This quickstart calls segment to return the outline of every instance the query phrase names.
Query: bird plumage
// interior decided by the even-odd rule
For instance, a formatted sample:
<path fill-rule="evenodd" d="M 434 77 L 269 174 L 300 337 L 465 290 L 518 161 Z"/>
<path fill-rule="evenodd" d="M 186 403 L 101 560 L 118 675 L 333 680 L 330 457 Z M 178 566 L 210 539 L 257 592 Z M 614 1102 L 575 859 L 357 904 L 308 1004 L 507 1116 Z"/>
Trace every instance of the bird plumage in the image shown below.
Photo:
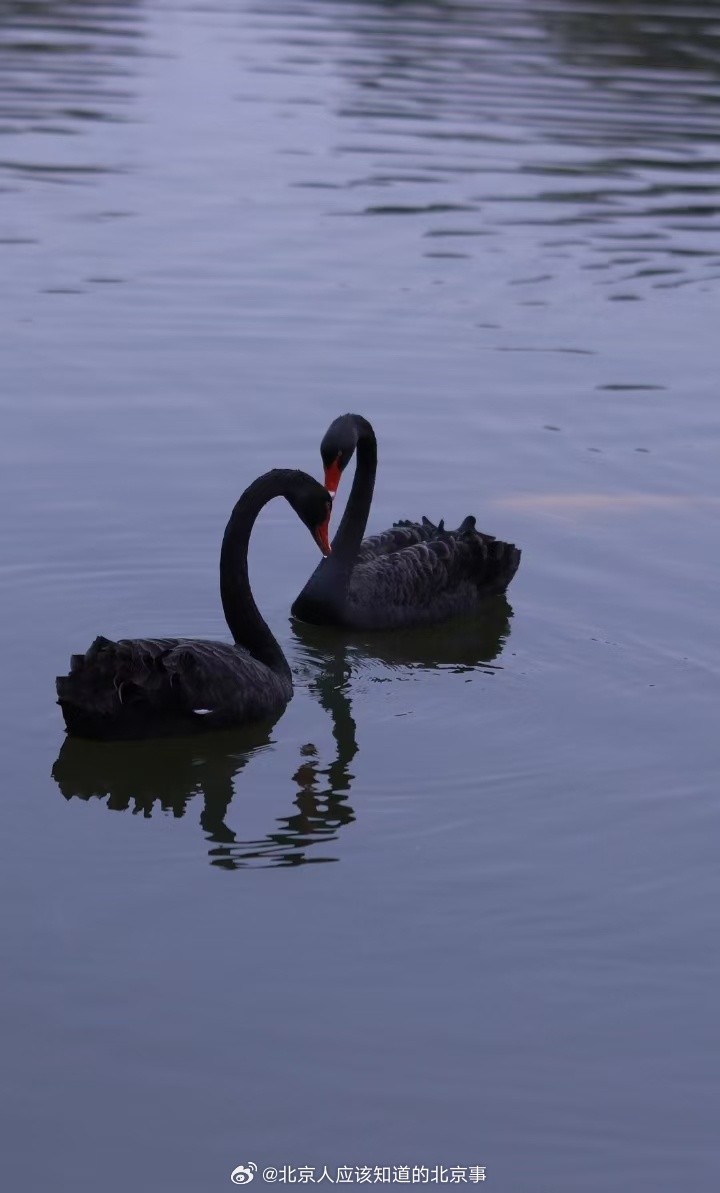
<path fill-rule="evenodd" d="M 86 653 L 72 655 L 70 673 L 55 680 L 58 699 L 69 734 L 90 738 L 121 739 L 193 734 L 260 721 L 279 713 L 291 698 L 293 689 L 291 671 L 281 648 L 257 609 L 250 588 L 247 569 L 248 541 L 258 513 L 271 498 L 284 495 L 320 547 L 326 549 L 326 530 L 331 504 L 327 491 L 305 473 L 284 469 L 266 473 L 247 488 L 235 506 L 226 527 L 220 558 L 220 586 L 223 608 L 234 643 L 175 638 L 120 639 L 96 638 Z"/>
<path fill-rule="evenodd" d="M 344 624 L 358 628 L 380 629 L 406 625 L 434 624 L 475 610 L 481 600 L 505 590 L 519 565 L 520 553 L 517 548 L 474 530 L 475 519 L 470 515 L 457 530 L 445 531 L 442 521 L 437 527 L 430 522 L 396 524 L 390 531 L 363 541 L 347 590 Z"/>
<path fill-rule="evenodd" d="M 285 705 L 293 694 L 290 676 L 278 675 L 238 644 L 175 638 L 110 640 L 99 635 L 85 654 L 73 656 L 69 675 L 56 679 L 58 702 L 63 710 L 68 731 L 82 737 L 137 738 L 152 732 L 153 736 L 200 733 L 263 719 Z"/>
<path fill-rule="evenodd" d="M 320 563 L 291 609 L 298 618 L 313 624 L 336 624 L 359 630 L 378 630 L 440 623 L 452 617 L 476 611 L 487 597 L 504 592 L 518 568 L 521 553 L 515 546 L 478 531 L 475 518 L 469 515 L 456 530 L 447 530 L 442 520 L 437 526 L 425 517 L 420 522 L 400 521 L 382 533 L 363 539 L 372 500 L 377 460 L 377 445 L 372 425 L 361 416 L 349 414 L 335 420 L 324 437 L 321 448 L 329 487 L 336 487 L 342 471 L 357 448 L 356 470 L 348 503 L 333 543 L 332 555 Z"/>

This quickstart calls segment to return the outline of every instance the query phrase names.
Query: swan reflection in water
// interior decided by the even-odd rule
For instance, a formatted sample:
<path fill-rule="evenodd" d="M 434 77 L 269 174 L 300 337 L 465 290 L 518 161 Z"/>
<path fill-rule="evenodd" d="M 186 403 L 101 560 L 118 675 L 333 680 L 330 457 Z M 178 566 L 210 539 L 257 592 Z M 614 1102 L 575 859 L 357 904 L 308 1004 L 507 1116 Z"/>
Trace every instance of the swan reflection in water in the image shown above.
<path fill-rule="evenodd" d="M 444 670 L 453 672 L 492 671 L 500 669 L 496 661 L 501 654 L 509 637 L 512 608 L 504 594 L 486 600 L 480 610 L 472 615 L 441 624 L 383 632 L 354 632 L 351 637 L 346 634 L 339 638 L 337 630 L 294 621 L 293 628 L 310 668 L 318 677 L 308 686 L 317 690 L 321 704 L 332 714 L 333 710 L 324 700 L 329 694 L 324 682 L 332 675 L 336 685 L 357 670 L 368 670 L 376 662 L 391 670 L 409 669 L 417 671 Z"/>
<path fill-rule="evenodd" d="M 343 780 L 345 761 L 340 757 L 324 772 L 318 750 L 312 743 L 302 746 L 293 779 L 298 787 L 292 814 L 280 819 L 266 837 L 243 841 L 225 821 L 236 790 L 236 779 L 252 760 L 273 745 L 272 723 L 198 737 L 119 743 L 101 743 L 66 737 L 51 773 L 66 799 L 105 799 L 108 811 L 127 811 L 148 818 L 159 811 L 183 818 L 194 798 L 202 798 L 199 822 L 210 844 L 208 857 L 213 866 L 231 870 L 257 866 L 277 867 L 337 859 L 308 854 L 308 848 L 335 839 L 339 827 L 354 820 L 354 813 L 344 800 L 352 775 Z M 324 775 L 332 772 L 337 789 L 322 782 Z M 356 751 L 353 736 L 352 754 Z"/>
<path fill-rule="evenodd" d="M 512 610 L 505 597 L 496 597 L 475 617 L 433 628 L 382 635 L 366 634 L 349 640 L 328 629 L 294 622 L 296 686 L 305 688 L 330 716 L 335 756 L 324 766 L 320 751 L 312 742 L 302 746 L 291 779 L 296 788 L 291 812 L 280 819 L 264 837 L 243 841 L 225 820 L 237 788 L 237 778 L 255 757 L 273 747 L 276 719 L 260 725 L 198 737 L 112 743 L 66 738 L 51 773 L 66 800 L 105 799 L 108 811 L 127 811 L 149 818 L 155 809 L 183 818 L 192 799 L 202 797 L 199 821 L 210 845 L 208 855 L 211 865 L 232 871 L 250 867 L 286 867 L 339 860 L 319 847 L 337 839 L 340 830 L 356 819 L 348 798 L 354 777 L 350 768 L 359 749 L 350 693 L 354 673 L 380 665 L 392 669 L 444 669 L 461 672 L 493 669 L 509 635 Z"/>

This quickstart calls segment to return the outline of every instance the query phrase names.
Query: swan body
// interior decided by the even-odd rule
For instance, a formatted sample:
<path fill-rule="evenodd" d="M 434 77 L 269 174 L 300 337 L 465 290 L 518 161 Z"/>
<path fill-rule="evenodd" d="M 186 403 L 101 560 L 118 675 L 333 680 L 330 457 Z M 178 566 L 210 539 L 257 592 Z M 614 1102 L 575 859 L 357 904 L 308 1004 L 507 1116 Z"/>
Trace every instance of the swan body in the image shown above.
<path fill-rule="evenodd" d="M 357 447 L 357 466 L 349 501 L 333 543 L 331 556 L 322 561 L 291 608 L 294 615 L 308 623 L 341 625 L 356 630 L 380 630 L 437 624 L 454 617 L 476 611 L 488 597 L 504 592 L 518 569 L 521 553 L 516 547 L 476 530 L 475 518 L 469 515 L 456 530 L 446 530 L 443 521 L 436 525 L 424 517 L 420 523 L 402 521 L 380 534 L 363 540 L 372 498 L 377 460 L 376 438 L 371 424 L 360 415 L 347 414 L 333 421 L 321 444 L 321 452 L 325 466 L 326 487 L 334 495 L 344 468 Z"/>
<path fill-rule="evenodd" d="M 113 641 L 99 635 L 85 654 L 72 656 L 70 674 L 57 679 L 58 699 L 70 734 L 83 737 L 132 738 L 200 733 L 259 721 L 282 709 L 292 697 L 291 675 L 273 671 L 240 646 L 229 643 L 188 639 L 124 639 Z"/>
<path fill-rule="evenodd" d="M 225 531 L 220 562 L 221 596 L 226 619 L 235 641 L 231 643 L 176 638 L 120 639 L 96 638 L 86 653 L 72 656 L 69 674 L 56 679 L 57 696 L 69 734 L 88 738 L 117 739 L 193 734 L 260 721 L 279 713 L 291 698 L 293 689 L 291 672 L 281 648 L 261 616 L 251 594 L 247 569 L 247 551 L 251 529 L 261 508 L 274 497 L 284 495 L 324 551 L 327 547 L 327 526 L 331 505 L 327 491 L 306 473 L 277 469 L 256 480 L 237 501 Z"/>

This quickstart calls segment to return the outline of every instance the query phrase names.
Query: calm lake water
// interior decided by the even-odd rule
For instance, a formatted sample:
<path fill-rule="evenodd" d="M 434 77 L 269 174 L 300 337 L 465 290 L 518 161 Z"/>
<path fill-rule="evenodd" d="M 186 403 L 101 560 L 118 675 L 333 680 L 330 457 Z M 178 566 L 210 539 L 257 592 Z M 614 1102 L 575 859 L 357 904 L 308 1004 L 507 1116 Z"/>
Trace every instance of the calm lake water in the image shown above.
<path fill-rule="evenodd" d="M 720 4 L 561 0 L 425 3 L 354 0 L 9 1 L 0 7 L 0 203 L 2 742 L 1 860 L 4 1183 L 18 1193 L 205 1193 L 227 1187 L 235 1165 L 437 1165 L 486 1166 L 488 1188 L 504 1193 L 713 1192 L 718 1188 L 719 772 L 720 405 Z M 290 656 L 296 697 L 271 731 L 118 747 L 65 741 L 53 679 L 96 634 L 227 636 L 216 587 L 219 546 L 229 509 L 248 481 L 269 467 L 293 465 L 320 475 L 319 440 L 333 416 L 361 411 L 378 430 L 381 461 L 370 530 L 402 517 L 477 517 L 482 527 L 523 547 L 523 563 L 507 597 L 475 625 L 363 641 L 291 625 L 288 608 L 318 558 L 315 546 L 282 501 L 263 512 L 250 549 L 257 600 Z"/>

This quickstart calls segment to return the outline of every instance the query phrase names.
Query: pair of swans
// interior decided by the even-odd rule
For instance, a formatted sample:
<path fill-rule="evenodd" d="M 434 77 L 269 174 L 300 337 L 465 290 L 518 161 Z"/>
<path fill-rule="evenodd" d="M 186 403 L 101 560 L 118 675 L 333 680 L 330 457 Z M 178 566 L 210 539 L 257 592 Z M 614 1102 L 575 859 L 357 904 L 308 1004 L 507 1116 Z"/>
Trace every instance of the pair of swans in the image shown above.
<path fill-rule="evenodd" d="M 285 497 L 325 556 L 292 607 L 293 615 L 309 623 L 376 630 L 435 624 L 477 609 L 486 597 L 505 591 L 519 566 L 520 550 L 475 530 L 475 519 L 469 516 L 454 532 L 428 522 L 400 522 L 380 535 L 363 540 L 373 494 L 377 460 L 376 436 L 368 420 L 350 413 L 333 421 L 320 445 L 325 473 L 325 488 L 304 472 L 280 469 L 266 473 L 251 484 L 236 503 L 225 530 L 220 557 L 220 591 L 225 618 L 234 640 L 232 644 L 188 639 L 96 639 L 85 654 L 72 656 L 70 673 L 56 680 L 58 698 L 69 734 L 89 738 L 124 739 L 197 733 L 261 721 L 281 712 L 292 696 L 292 676 L 286 657 L 255 604 L 249 584 L 247 554 L 252 526 L 263 507 L 275 497 Z M 357 451 L 357 464 L 348 504 L 331 547 L 327 537 L 333 502 L 344 469 Z"/>

